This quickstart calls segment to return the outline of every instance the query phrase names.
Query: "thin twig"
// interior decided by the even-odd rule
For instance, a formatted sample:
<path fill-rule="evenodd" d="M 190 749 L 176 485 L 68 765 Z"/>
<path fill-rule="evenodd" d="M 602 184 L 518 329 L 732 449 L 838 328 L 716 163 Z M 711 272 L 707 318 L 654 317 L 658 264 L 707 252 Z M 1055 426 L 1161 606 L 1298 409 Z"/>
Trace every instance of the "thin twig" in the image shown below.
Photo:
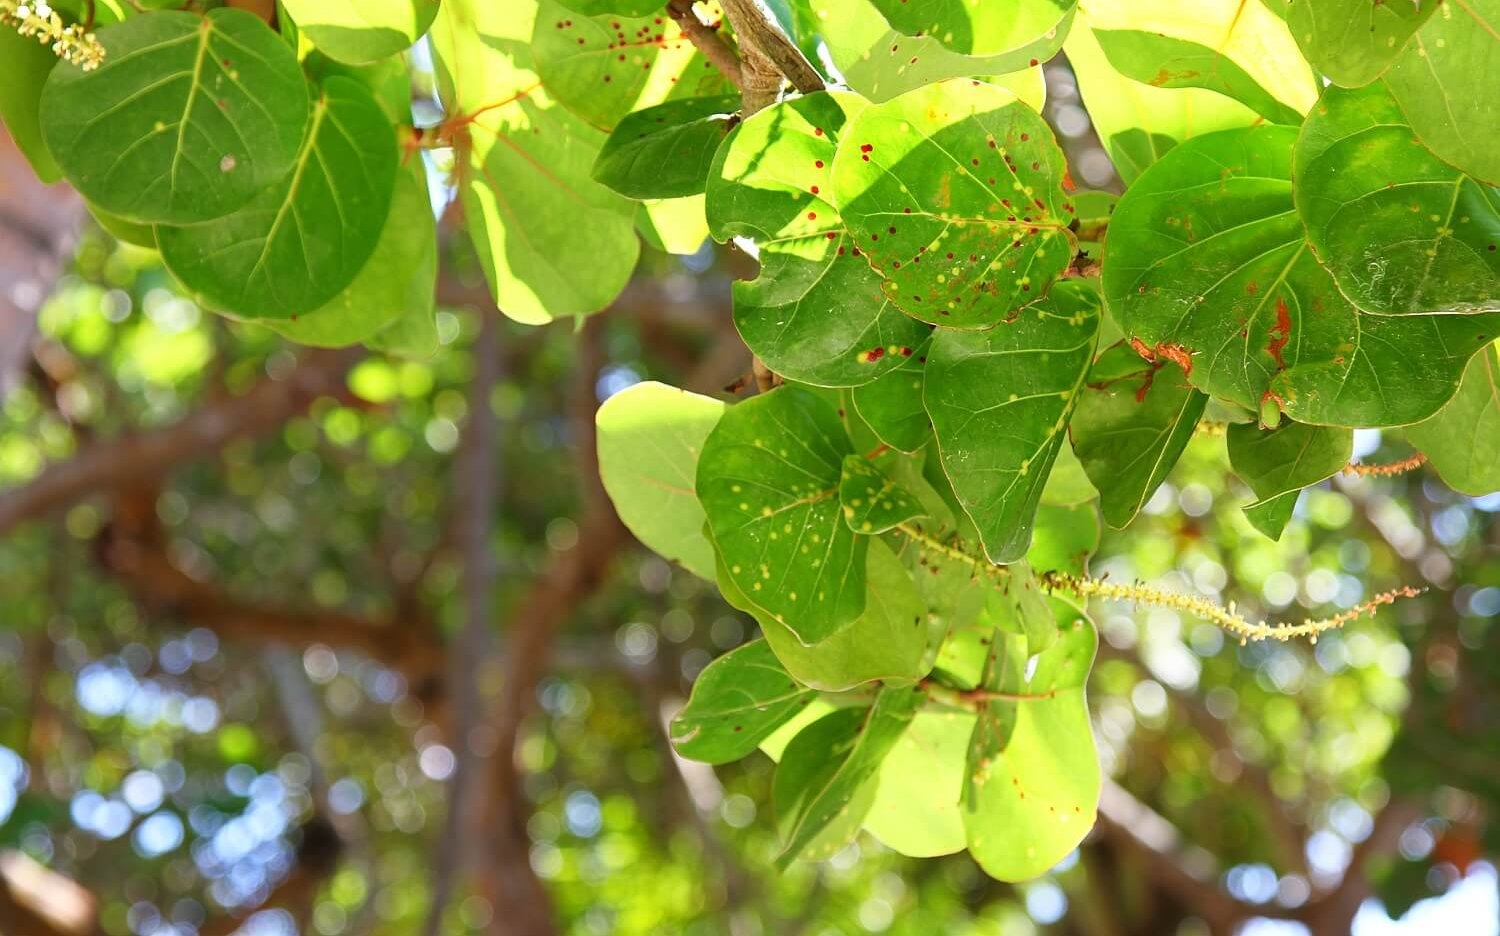
<path fill-rule="evenodd" d="M 717 32 L 718 24 L 709 25 L 702 22 L 694 10 L 692 0 L 672 0 L 666 8 L 683 33 L 705 58 L 713 66 L 738 89 L 744 88 L 740 59 Z"/>

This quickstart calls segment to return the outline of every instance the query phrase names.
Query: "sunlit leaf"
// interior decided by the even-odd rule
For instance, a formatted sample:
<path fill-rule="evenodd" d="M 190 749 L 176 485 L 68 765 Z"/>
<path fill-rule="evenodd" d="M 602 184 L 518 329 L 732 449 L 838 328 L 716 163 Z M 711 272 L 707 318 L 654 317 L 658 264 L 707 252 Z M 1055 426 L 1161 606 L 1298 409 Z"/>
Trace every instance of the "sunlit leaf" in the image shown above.
<path fill-rule="evenodd" d="M 1032 521 L 1093 355 L 1099 320 L 1098 299 L 1088 287 L 1073 283 L 1056 286 L 1046 301 L 989 330 L 979 332 L 940 330 L 930 348 L 924 395 L 945 470 L 965 512 L 973 519 L 990 560 L 1001 564 L 1023 557 L 1030 540 Z"/>
<path fill-rule="evenodd" d="M 843 134 L 834 166 L 835 196 L 852 239 L 884 281 L 885 294 L 911 316 L 936 324 L 974 329 L 1001 321 L 1013 310 L 1040 299 L 1073 258 L 1075 242 L 1070 229 L 1072 206 L 1063 190 L 1064 158 L 1044 120 L 1004 89 L 977 82 L 949 80 L 861 110 Z"/>
<path fill-rule="evenodd" d="M 1457 394 L 1432 418 L 1407 429 L 1407 436 L 1426 456 L 1445 483 L 1461 493 L 1479 496 L 1500 490 L 1500 344 L 1491 344 L 1470 361 Z"/>
<path fill-rule="evenodd" d="M 426 32 L 438 12 L 439 0 L 280 0 L 300 30 L 315 47 L 336 60 L 357 64 L 372 62 L 404 51 L 411 46 Z"/>

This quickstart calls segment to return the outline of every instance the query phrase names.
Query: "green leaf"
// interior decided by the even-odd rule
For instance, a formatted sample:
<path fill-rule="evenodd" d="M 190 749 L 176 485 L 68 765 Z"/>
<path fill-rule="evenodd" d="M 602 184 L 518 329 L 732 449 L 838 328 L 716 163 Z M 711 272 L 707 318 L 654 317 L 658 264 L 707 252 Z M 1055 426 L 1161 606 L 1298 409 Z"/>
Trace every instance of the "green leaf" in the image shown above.
<path fill-rule="evenodd" d="M 370 339 L 408 314 L 432 318 L 437 271 L 436 230 L 425 171 L 420 160 L 413 160 L 396 176 L 391 205 L 374 251 L 349 286 L 322 307 L 295 318 L 266 323 L 287 338 L 305 345 L 335 347 L 350 345 Z"/>
<path fill-rule="evenodd" d="M 732 115 L 740 107 L 737 94 L 671 101 L 625 115 L 601 148 L 592 171 L 594 179 L 631 198 L 671 198 L 702 193 L 716 153 L 732 125 Z"/>
<path fill-rule="evenodd" d="M 1042 594 L 1035 574 L 1027 563 L 1019 562 L 1010 566 L 1008 579 L 1000 586 L 991 589 L 986 605 L 984 619 L 1001 634 L 1020 635 L 1026 639 L 1024 656 L 1033 656 L 1044 651 L 1056 643 L 1058 635 L 1057 623 L 1050 601 Z"/>
<path fill-rule="evenodd" d="M 1385 74 L 1386 80 L 1419 139 L 1440 158 L 1477 179 L 1493 185 L 1500 184 L 1500 149 L 1489 129 L 1500 123 L 1500 0 L 1454 0 L 1440 4 Z"/>
<path fill-rule="evenodd" d="M 912 720 L 925 695 L 912 687 L 884 688 L 867 714 L 849 708 L 828 716 L 804 730 L 788 745 L 774 778 L 772 794 L 784 845 L 777 862 L 783 869 L 798 857 L 810 860 L 826 858 L 849 842 L 868 812 L 881 763 Z"/>
<path fill-rule="evenodd" d="M 864 609 L 866 537 L 856 536 L 844 522 L 837 496 L 844 456 L 850 453 L 849 441 L 834 409 L 809 391 L 785 385 L 729 408 L 705 443 L 698 466 L 696 490 L 730 578 L 756 608 L 788 628 L 806 645 L 817 643 L 852 623 Z"/>
<path fill-rule="evenodd" d="M 673 745 L 681 756 L 712 764 L 726 763 L 748 756 L 764 740 L 816 698 L 816 693 L 797 684 L 789 677 L 764 640 L 757 640 L 724 654 L 703 670 L 695 681 L 689 701 L 672 721 L 670 732 Z"/>
<path fill-rule="evenodd" d="M 1100 495 L 1087 475 L 1073 450 L 1072 444 L 1059 446 L 1057 457 L 1042 492 L 1041 503 L 1047 505 L 1074 506 L 1094 499 Z M 1101 316 L 1100 327 L 1100 341 L 1104 336 L 1105 329 L 1110 323 Z"/>
<path fill-rule="evenodd" d="M 1149 364 L 1123 341 L 1105 350 L 1093 366 L 1070 428 L 1074 451 L 1100 494 L 1103 516 L 1112 528 L 1122 529 L 1130 523 L 1171 471 L 1192 437 L 1208 399 L 1192 387 L 1181 370 L 1161 360 Z"/>
<path fill-rule="evenodd" d="M 1101 533 L 1098 515 L 1092 503 L 1065 506 L 1043 503 L 1038 510 L 1031 546 L 1025 559 L 1032 568 L 1047 571 L 1061 571 L 1076 575 L 1086 575 L 1089 558 L 1098 550 Z"/>
<path fill-rule="evenodd" d="M 875 797 L 864 820 L 864 828 L 888 848 L 911 857 L 934 857 L 962 851 L 966 843 L 959 803 L 963 784 L 966 753 L 976 720 L 974 713 L 947 709 L 919 711 L 887 754 L 880 769 Z"/>
<path fill-rule="evenodd" d="M 1093 826 L 1101 787 L 1101 777 L 1085 699 L 1085 686 L 1098 642 L 1092 624 L 1080 613 L 1059 605 L 1059 639 L 1028 666 L 1026 637 L 997 633 L 983 688 L 1014 697 L 983 700 L 968 752 L 967 778 L 961 802 L 969 852 L 987 873 L 1003 881 L 1020 881 L 1040 876 L 1073 850 Z"/>
<path fill-rule="evenodd" d="M 1040 299 L 1071 261 L 1076 243 L 1069 228 L 1072 206 L 1063 190 L 1064 158 L 1044 120 L 1009 92 L 988 84 L 960 80 L 929 86 L 859 112 L 843 135 L 834 164 L 834 188 L 846 228 L 884 282 L 885 294 L 912 317 L 952 327 L 979 328 L 1002 320 L 1013 310 Z"/>
<path fill-rule="evenodd" d="M 1094 36 L 1111 64 L 1125 77 L 1159 88 L 1202 88 L 1217 92 L 1241 103 L 1271 122 L 1295 125 L 1301 123 L 1302 115 L 1276 98 L 1235 62 L 1218 50 L 1201 44 L 1149 31 L 1130 29 L 1094 29 Z"/>
<path fill-rule="evenodd" d="M 965 512 L 973 519 L 990 561 L 1003 564 L 1021 558 L 1026 551 L 1037 506 L 1092 359 L 1099 322 L 1098 299 L 1089 288 L 1075 282 L 1057 285 L 1047 300 L 986 332 L 939 330 L 929 353 L 924 399 L 933 424 L 944 469 Z"/>
<path fill-rule="evenodd" d="M 1329 88 L 1302 128 L 1294 155 L 1294 198 L 1314 250 L 1346 295 L 1367 312 L 1397 314 L 1500 310 L 1500 252 L 1493 249 L 1500 240 L 1500 190 L 1477 182 L 1433 156 L 1417 139 L 1383 82 L 1356 89 Z"/>
<path fill-rule="evenodd" d="M 856 410 L 882 442 L 901 452 L 916 452 L 932 437 L 931 425 L 922 402 L 925 365 L 930 341 L 924 340 L 911 355 L 903 357 L 898 366 L 873 381 L 853 388 L 850 398 Z"/>
<path fill-rule="evenodd" d="M 1270 402 L 1299 422 L 1352 426 L 1388 426 L 1412 423 L 1430 416 L 1452 395 L 1469 356 L 1496 334 L 1500 318 L 1492 315 L 1374 316 L 1351 306 L 1310 251 L 1292 203 L 1291 159 L 1296 129 L 1262 126 L 1211 134 L 1180 145 L 1149 170 L 1122 196 L 1111 221 L 1101 281 L 1111 316 L 1150 352 L 1184 367 L 1193 386 L 1256 413 Z"/>
<path fill-rule="evenodd" d="M 714 399 L 647 380 L 614 394 L 599 407 L 596 417 L 600 473 L 603 484 L 623 522 L 643 544 L 710 582 L 715 578 L 714 552 L 702 533 L 705 516 L 694 490 L 699 460 L 706 440 L 725 412 L 724 404 Z"/>
<path fill-rule="evenodd" d="M 1303 488 L 1332 476 L 1348 465 L 1352 457 L 1353 434 L 1351 430 L 1284 422 L 1276 429 L 1263 429 L 1253 424 L 1235 424 L 1228 427 L 1226 445 L 1232 467 L 1258 497 L 1264 499 Z"/>
<path fill-rule="evenodd" d="M 427 32 L 439 9 L 439 0 L 280 0 L 304 36 L 317 48 L 334 59 L 353 64 L 369 63 L 405 51 Z"/>
<path fill-rule="evenodd" d="M 867 590 L 864 610 L 852 624 L 810 647 L 801 643 L 796 634 L 751 604 L 733 583 L 721 562 L 718 582 L 727 602 L 755 616 L 770 646 L 791 675 L 804 685 L 827 692 L 840 692 L 877 680 L 913 681 L 925 674 L 923 659 L 927 634 L 924 617 L 926 609 L 910 575 L 885 543 L 875 539 L 868 544 L 866 567 Z"/>
<path fill-rule="evenodd" d="M 1464 494 L 1480 496 L 1500 490 L 1500 344 L 1492 344 L 1471 359 L 1456 395 L 1431 419 L 1408 428 L 1407 436 L 1425 455 L 1447 485 Z"/>
<path fill-rule="evenodd" d="M 92 202 L 111 213 L 135 221 L 177 224 L 213 220 L 245 207 L 259 193 L 286 177 L 298 160 L 309 119 L 307 87 L 294 55 L 261 19 L 238 9 L 216 9 L 204 16 L 181 12 L 156 12 L 98 29 L 98 37 L 107 52 L 102 66 L 88 73 L 68 63 L 54 68 L 41 96 L 42 131 L 49 149 L 71 184 Z"/>
<path fill-rule="evenodd" d="M 812 18 L 831 58 L 850 88 L 878 104 L 923 86 L 953 78 L 981 76 L 1003 82 L 1034 108 L 1040 111 L 1044 92 L 1037 66 L 1053 58 L 1062 45 L 1072 21 L 1071 11 L 1027 45 L 994 55 L 966 55 L 952 50 L 932 36 L 912 36 L 892 28 L 870 0 L 809 0 Z"/>
<path fill-rule="evenodd" d="M 653 247 L 666 253 L 677 255 L 691 255 L 698 252 L 709 238 L 704 196 L 700 194 L 680 198 L 643 200 L 635 222 L 644 240 Z"/>
<path fill-rule="evenodd" d="M 592 16 L 575 12 L 552 0 L 541 0 L 536 6 L 535 29 L 529 44 L 536 71 L 551 96 L 590 125 L 606 132 L 614 128 L 627 114 L 662 103 L 670 97 L 716 95 L 731 90 L 664 11 L 655 16 L 628 17 L 616 14 Z"/>
<path fill-rule="evenodd" d="M 1215 130 L 1250 125 L 1258 119 L 1256 114 L 1241 104 L 1211 91 L 1191 88 L 1167 89 L 1123 79 L 1107 59 L 1082 13 L 1064 46 L 1093 126 L 1106 148 L 1116 171 L 1124 182 L 1132 184 L 1141 173 L 1183 140 Z"/>
<path fill-rule="evenodd" d="M 112 214 L 97 206 L 89 204 L 88 209 L 101 228 L 112 236 L 123 242 L 155 251 L 157 246 L 154 226 L 128 220 Z"/>
<path fill-rule="evenodd" d="M 504 5 L 467 0 L 445 0 L 432 32 L 440 84 L 449 114 L 462 123 L 456 154 L 464 218 L 497 303 L 506 316 L 527 324 L 544 324 L 558 318 L 591 314 L 607 306 L 621 292 L 635 267 L 640 248 L 633 226 L 634 204 L 592 180 L 590 171 L 604 136 L 561 108 L 540 86 L 529 47 L 536 7 L 534 0 L 507 0 Z"/>
<path fill-rule="evenodd" d="M 1002 3 L 986 3 L 969 0 L 873 0 L 873 4 L 893 27 L 907 36 L 931 36 L 948 48 L 963 54 L 983 56 L 1010 52 L 1029 45 L 1051 33 L 1075 5 L 1075 0 L 1014 0 Z"/>
<path fill-rule="evenodd" d="M 839 493 L 844 516 L 851 529 L 860 534 L 876 534 L 885 532 L 912 519 L 925 515 L 925 509 L 916 497 L 902 488 L 897 481 L 880 470 L 873 461 L 860 454 L 845 455 Z"/>
<path fill-rule="evenodd" d="M 0 30 L 0 122 L 41 181 L 49 184 L 61 178 L 61 171 L 43 141 L 40 119 L 40 103 L 43 86 L 59 59 L 44 45 L 31 38 L 23 37 L 7 26 Z"/>
<path fill-rule="evenodd" d="M 850 386 L 866 383 L 901 366 L 929 331 L 905 315 L 882 294 L 880 280 L 850 243 L 831 198 L 835 146 L 851 116 L 865 105 L 856 96 L 844 93 L 816 93 L 776 104 L 747 119 L 721 148 L 710 172 L 706 195 L 710 226 L 715 238 L 750 237 L 759 245 L 761 269 L 758 279 L 733 284 L 734 322 L 748 346 L 773 370 L 791 379 L 820 386 Z"/>
<path fill-rule="evenodd" d="M 1242 509 L 1247 520 L 1257 531 L 1273 540 L 1279 540 L 1284 528 L 1293 515 L 1301 490 L 1287 492 L 1247 505 Z"/>
<path fill-rule="evenodd" d="M 561 0 L 561 5 L 572 11 L 588 16 L 615 15 L 637 17 L 645 16 L 660 11 L 663 7 L 662 0 Z"/>
<path fill-rule="evenodd" d="M 335 297 L 352 282 L 375 250 L 390 208 L 398 164 L 394 130 L 384 111 L 365 87 L 350 78 L 328 77 L 314 106 L 308 134 L 287 175 L 233 214 L 187 226 L 157 225 L 158 242 L 166 267 L 210 306 L 250 318 L 287 318 L 316 310 Z"/>
<path fill-rule="evenodd" d="M 1372 2 L 1368 0 L 1285 0 L 1285 16 L 1289 28 L 1310 63 L 1336 85 L 1357 87 L 1375 80 L 1399 56 L 1408 40 L 1441 4 L 1416 2 Z"/>

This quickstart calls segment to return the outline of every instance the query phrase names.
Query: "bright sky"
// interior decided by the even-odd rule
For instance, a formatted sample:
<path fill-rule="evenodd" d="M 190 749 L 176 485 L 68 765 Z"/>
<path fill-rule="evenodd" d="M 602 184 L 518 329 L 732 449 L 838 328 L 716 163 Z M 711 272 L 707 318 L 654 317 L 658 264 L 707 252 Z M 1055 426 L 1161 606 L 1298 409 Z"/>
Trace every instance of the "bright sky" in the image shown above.
<path fill-rule="evenodd" d="M 1390 920 L 1383 906 L 1374 899 L 1365 903 L 1354 921 L 1353 936 L 1427 936 L 1438 933 L 1448 936 L 1500 936 L 1500 891 L 1496 868 L 1488 863 L 1478 863 L 1471 867 L 1469 874 L 1442 896 L 1420 901 L 1398 921 Z M 1241 936 L 1305 936 L 1307 930 L 1299 924 L 1276 921 L 1260 920 L 1244 927 Z"/>

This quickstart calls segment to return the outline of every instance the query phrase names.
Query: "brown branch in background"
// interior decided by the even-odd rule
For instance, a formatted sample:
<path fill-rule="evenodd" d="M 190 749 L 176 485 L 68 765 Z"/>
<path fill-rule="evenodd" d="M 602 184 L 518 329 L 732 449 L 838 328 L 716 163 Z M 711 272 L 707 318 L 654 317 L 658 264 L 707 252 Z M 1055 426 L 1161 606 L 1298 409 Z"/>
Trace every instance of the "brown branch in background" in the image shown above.
<path fill-rule="evenodd" d="M 720 24 L 705 24 L 698 16 L 694 9 L 692 0 L 671 0 L 667 7 L 669 13 L 682 31 L 709 63 L 737 88 L 743 88 L 743 80 L 739 58 L 717 31 Z"/>
<path fill-rule="evenodd" d="M 534 709 L 536 686 L 548 668 L 552 642 L 559 629 L 600 586 L 619 549 L 630 540 L 605 495 L 599 477 L 594 420 L 596 408 L 595 381 L 603 365 L 602 320 L 588 319 L 578 339 L 577 362 L 571 396 L 570 425 L 577 477 L 583 499 L 576 543 L 558 554 L 508 618 L 510 622 L 503 689 L 493 721 L 497 743 L 489 801 L 494 865 L 489 883 L 491 903 L 497 910 L 492 932 L 509 936 L 549 936 L 556 931 L 550 896 L 530 865 L 530 841 L 526 828 L 530 813 L 516 756 L 524 722 Z"/>
<path fill-rule="evenodd" d="M 1365 464 L 1351 463 L 1342 470 L 1345 474 L 1369 477 L 1386 477 L 1399 475 L 1418 469 L 1427 463 L 1427 458 L 1424 453 L 1418 452 L 1408 457 L 1392 463 L 1382 464 Z"/>
<path fill-rule="evenodd" d="M 197 581 L 173 566 L 161 545 L 150 542 L 150 537 L 122 536 L 117 529 L 107 528 L 100 541 L 99 556 L 105 567 L 114 573 L 128 592 L 149 609 L 181 620 L 184 624 L 209 628 L 223 639 L 253 645 L 286 645 L 300 648 L 315 642 L 358 651 L 405 675 L 415 695 L 430 707 L 441 690 L 442 648 L 431 623 L 394 620 L 377 622 L 333 610 L 301 610 L 252 604 L 236 598 L 215 585 Z"/>
<path fill-rule="evenodd" d="M 487 309 L 480 312 L 480 331 L 472 349 L 475 372 L 469 388 L 469 413 L 455 486 L 463 567 L 462 583 L 464 623 L 448 652 L 447 678 L 453 713 L 450 745 L 455 754 L 455 767 L 449 783 L 444 833 L 434 847 L 431 902 L 424 932 L 436 936 L 442 932 L 443 917 L 462 869 L 482 852 L 478 842 L 483 830 L 471 821 L 481 806 L 482 779 L 488 772 L 492 748 L 476 744 L 484 720 L 479 671 L 495 650 L 491 636 L 495 565 L 493 541 L 502 466 L 498 454 L 498 431 L 490 400 L 500 380 L 499 310 Z"/>
<path fill-rule="evenodd" d="M 218 400 L 165 427 L 88 445 L 68 460 L 49 465 L 31 481 L 0 495 L 0 534 L 20 522 L 65 507 L 94 494 L 120 491 L 136 484 L 157 481 L 184 462 L 212 455 L 236 438 L 269 435 L 320 397 L 345 394 L 344 374 L 360 356 L 360 351 L 314 351 L 306 353 L 297 367 L 285 379 L 263 379 L 242 396 Z"/>

